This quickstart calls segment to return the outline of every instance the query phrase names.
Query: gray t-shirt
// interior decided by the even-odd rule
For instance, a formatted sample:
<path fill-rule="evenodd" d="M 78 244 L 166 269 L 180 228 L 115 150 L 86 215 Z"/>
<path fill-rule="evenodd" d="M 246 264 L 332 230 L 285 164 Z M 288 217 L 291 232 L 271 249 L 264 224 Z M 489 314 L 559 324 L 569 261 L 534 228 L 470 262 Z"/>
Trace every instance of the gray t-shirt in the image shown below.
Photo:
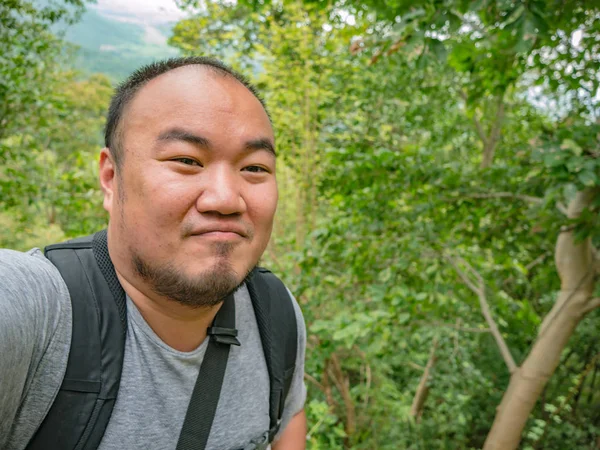
<path fill-rule="evenodd" d="M 24 253 L 0 250 L 0 448 L 12 450 L 24 448 L 51 405 L 62 380 L 68 355 L 71 329 L 70 301 L 66 287 L 59 273 L 39 251 Z M 169 347 L 152 331 L 130 299 L 128 299 L 128 326 L 123 370 L 118 398 L 105 434 L 99 448 L 103 450 L 130 449 L 175 449 L 180 430 L 207 345 L 207 339 L 193 352 L 180 352 Z M 268 408 L 269 380 L 257 326 L 247 289 L 243 287 L 236 294 L 236 325 L 241 346 L 231 349 L 220 398 L 206 449 L 232 449 L 243 448 L 260 439 L 269 428 Z M 292 417 L 303 408 L 306 394 L 303 378 L 305 343 L 305 329 L 300 309 L 294 299 L 298 325 L 298 352 L 296 369 L 285 405 L 282 430 Z"/>

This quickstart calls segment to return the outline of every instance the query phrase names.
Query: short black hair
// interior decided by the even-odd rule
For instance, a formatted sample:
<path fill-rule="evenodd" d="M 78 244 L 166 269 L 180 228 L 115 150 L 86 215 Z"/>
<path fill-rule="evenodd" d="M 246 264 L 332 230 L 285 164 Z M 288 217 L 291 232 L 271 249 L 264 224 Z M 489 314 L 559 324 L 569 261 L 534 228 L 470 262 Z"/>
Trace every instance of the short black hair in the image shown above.
<path fill-rule="evenodd" d="M 248 89 L 259 101 L 268 114 L 265 103 L 253 85 L 249 82 L 247 78 L 217 59 L 199 56 L 190 56 L 171 58 L 154 62 L 140 68 L 134 72 L 116 88 L 109 107 L 104 133 L 105 147 L 110 149 L 116 168 L 120 167 L 124 155 L 124 151 L 120 137 L 119 128 L 125 108 L 133 99 L 139 90 L 151 80 L 165 73 L 183 66 L 194 65 L 204 66 L 217 74 L 233 77 Z"/>

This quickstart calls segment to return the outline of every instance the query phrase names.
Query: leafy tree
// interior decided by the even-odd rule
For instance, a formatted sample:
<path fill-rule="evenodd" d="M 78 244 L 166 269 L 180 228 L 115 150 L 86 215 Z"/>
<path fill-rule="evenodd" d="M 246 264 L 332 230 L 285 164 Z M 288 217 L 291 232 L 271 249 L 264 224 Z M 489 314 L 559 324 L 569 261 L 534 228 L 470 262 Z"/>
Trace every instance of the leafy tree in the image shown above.
<path fill-rule="evenodd" d="M 33 108 L 39 107 L 40 102 L 50 91 L 51 87 L 46 83 L 48 74 L 55 70 L 57 59 L 62 53 L 64 48 L 61 41 L 51 33 L 51 25 L 64 21 L 69 22 L 75 21 L 83 9 L 83 0 L 67 0 L 63 3 L 51 2 L 40 8 L 33 2 L 25 0 L 9 0 L 0 3 L 0 138 L 4 137 L 20 125 L 23 120 L 31 120 Z"/>
<path fill-rule="evenodd" d="M 99 191 L 96 180 L 95 153 L 101 142 L 100 133 L 112 86 L 104 76 L 94 76 L 87 80 L 80 80 L 76 73 L 68 70 L 67 59 L 71 51 L 70 47 L 50 32 L 51 25 L 61 22 L 71 22 L 77 19 L 83 8 L 83 2 L 74 0 L 61 3 L 51 2 L 42 7 L 26 1 L 3 2 L 0 6 L 0 43 L 2 63 L 0 71 L 0 127 L 0 202 L 3 211 L 0 219 L 8 225 L 1 237 L 1 245 L 24 249 L 49 243 L 95 230 L 106 220 L 99 207 Z"/>
<path fill-rule="evenodd" d="M 444 324 L 449 333 L 434 329 L 412 331 L 435 350 L 421 350 L 424 376 L 411 382 L 428 388 L 429 401 L 418 388 L 411 415 L 422 421 L 417 429 L 446 433 L 426 443 L 425 448 L 480 447 L 505 386 L 511 381 L 485 448 L 516 448 L 530 412 L 559 362 L 560 354 L 579 321 L 599 303 L 593 297 L 596 264 L 592 258 L 592 240 L 598 235 L 596 220 L 598 197 L 597 118 L 598 10 L 594 2 L 440 2 L 344 2 L 306 2 L 308 11 L 330 21 L 329 26 L 343 25 L 354 37 L 346 42 L 356 57 L 328 54 L 329 64 L 363 72 L 339 78 L 343 83 L 331 85 L 333 102 L 322 106 L 318 148 L 326 153 L 319 158 L 321 221 L 303 252 L 298 290 L 307 298 L 328 299 L 311 305 L 307 314 L 315 342 L 308 376 L 324 395 L 331 414 L 343 423 L 343 443 L 347 448 L 421 445 L 403 441 L 389 426 L 389 415 L 410 416 L 402 385 L 410 382 L 401 369 L 402 359 L 381 350 L 380 344 L 408 342 L 404 323 Z M 251 51 L 263 37 L 259 24 L 295 8 L 291 2 L 245 2 L 234 11 L 252 11 L 252 20 L 227 22 L 228 45 Z M 568 389 L 552 384 L 554 399 L 544 392 L 544 401 L 525 431 L 526 445 L 540 446 L 549 427 L 561 428 L 549 411 L 569 396 Z M 468 355 L 467 367 L 479 369 L 467 375 L 450 363 L 459 350 L 448 351 L 448 336 L 465 328 L 484 337 L 470 340 L 462 356 Z M 364 403 L 366 383 L 366 365 L 377 374 L 376 389 L 396 388 L 391 404 L 378 395 L 386 413 Z M 451 392 L 470 392 L 453 398 L 457 408 L 439 408 L 428 423 L 427 404 L 447 404 L 435 387 L 452 386 Z M 562 294 L 555 296 L 560 284 L 550 264 L 557 233 L 558 270 L 562 279 Z M 597 431 L 593 428 L 568 444 L 587 445 Z M 280 84 L 281 98 L 301 94 L 301 84 L 290 92 Z M 302 115 L 292 110 L 286 125 L 298 123 Z M 286 32 L 305 26 L 305 22 L 291 21 Z M 596 360 L 581 353 L 586 368 Z M 325 415 L 317 424 L 335 426 Z M 444 428 L 438 425 L 459 417 L 458 422 Z M 355 360 L 350 355 L 359 351 L 367 357 Z M 590 274 L 584 283 L 577 283 L 581 273 Z M 205 24 L 224 29 L 205 16 Z M 363 405 L 368 412 L 357 412 L 357 404 Z M 305 65 L 310 65 L 310 55 L 303 55 Z M 488 328 L 480 325 L 482 311 Z M 559 374 L 573 369 L 558 366 Z M 577 379 L 580 395 L 585 384 Z M 336 349 L 341 343 L 352 352 Z M 476 304 L 466 302 L 475 293 Z M 327 428 L 331 437 L 339 428 Z M 314 445 L 332 446 L 331 440 Z M 275 78 L 286 77 L 280 68 Z M 543 105 L 533 98 L 540 93 Z M 580 425 L 574 420 L 570 433 Z M 282 53 L 276 56 L 289 65 Z M 475 431 L 467 434 L 466 423 Z M 335 72 L 323 76 L 333 80 Z"/>

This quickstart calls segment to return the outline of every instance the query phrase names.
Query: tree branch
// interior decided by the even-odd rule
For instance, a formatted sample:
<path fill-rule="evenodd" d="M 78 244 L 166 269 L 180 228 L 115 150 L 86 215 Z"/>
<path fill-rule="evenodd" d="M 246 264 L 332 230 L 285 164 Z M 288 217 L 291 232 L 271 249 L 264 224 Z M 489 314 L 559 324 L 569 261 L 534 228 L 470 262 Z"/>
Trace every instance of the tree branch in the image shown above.
<path fill-rule="evenodd" d="M 473 119 L 477 133 L 483 144 L 485 148 L 486 147 L 488 146 L 488 139 L 482 126 L 480 122 L 477 117 L 476 112 L 474 112 L 473 115 Z"/>
<path fill-rule="evenodd" d="M 504 118 L 505 103 L 504 102 L 504 91 L 502 94 L 497 97 L 497 102 L 496 115 L 493 123 L 490 129 L 490 134 L 484 142 L 484 149 L 481 167 L 484 168 L 490 167 L 493 161 L 497 144 L 499 140 Z"/>
<path fill-rule="evenodd" d="M 461 269 L 459 267 L 454 258 L 450 256 L 446 255 L 446 257 L 462 280 L 474 293 L 479 294 L 480 288 L 471 280 L 469 278 L 465 272 Z"/>
<path fill-rule="evenodd" d="M 326 393 L 326 388 L 317 380 L 309 374 L 308 373 L 304 373 L 304 378 L 308 381 L 310 382 L 318 388 L 324 393 Z"/>
<path fill-rule="evenodd" d="M 488 325 L 503 358 L 511 374 L 517 369 L 516 365 L 508 347 L 505 342 L 493 318 L 487 301 L 483 279 L 479 273 L 469 265 L 467 261 L 459 257 L 446 255 L 447 258 L 457 273 L 465 283 L 478 297 L 481 311 Z M 461 260 L 467 267 L 471 274 L 471 278 L 461 269 L 454 258 Z M 470 279 L 474 277 L 478 280 L 477 285 Z"/>
<path fill-rule="evenodd" d="M 487 136 L 477 116 L 475 111 L 473 114 L 473 120 L 477 134 L 480 139 L 485 147 L 487 146 Z M 467 93 L 463 90 L 459 88 L 458 92 L 461 97 L 465 102 L 466 105 L 468 102 L 468 97 Z"/>
<path fill-rule="evenodd" d="M 422 372 L 423 371 L 425 370 L 425 367 L 417 364 L 411 361 L 408 361 L 406 364 L 414 369 L 415 369 Z"/>
<path fill-rule="evenodd" d="M 528 264 L 525 268 L 528 272 L 534 267 L 544 261 L 544 259 L 552 253 L 548 251 L 543 253 Z"/>
<path fill-rule="evenodd" d="M 437 338 L 434 338 L 430 352 L 430 355 L 426 366 L 422 375 L 411 406 L 410 414 L 413 418 L 418 419 L 421 417 L 424 405 L 429 393 L 429 388 L 428 383 L 431 371 L 436 361 L 435 352 L 437 348 Z"/>
<path fill-rule="evenodd" d="M 369 395 L 371 386 L 372 378 L 372 370 L 366 355 L 357 345 L 354 345 L 353 348 L 359 355 L 364 360 L 365 368 L 365 395 L 363 403 L 364 408 L 368 407 L 369 399 Z"/>
<path fill-rule="evenodd" d="M 583 314 L 586 314 L 590 312 L 595 309 L 600 307 L 600 297 L 596 298 L 590 299 L 583 311 Z"/>
<path fill-rule="evenodd" d="M 337 357 L 335 353 L 332 353 L 331 358 L 331 366 L 329 366 L 330 371 L 329 373 L 342 397 L 345 406 L 346 414 L 346 432 L 348 436 L 352 436 L 356 430 L 355 407 L 350 394 L 349 384 L 349 380 L 343 373 Z"/>
<path fill-rule="evenodd" d="M 500 133 L 502 128 L 502 124 L 504 119 L 505 110 L 504 93 L 503 93 L 497 97 L 497 105 L 496 116 L 488 140 L 490 144 L 494 147 L 497 143 L 500 137 Z"/>

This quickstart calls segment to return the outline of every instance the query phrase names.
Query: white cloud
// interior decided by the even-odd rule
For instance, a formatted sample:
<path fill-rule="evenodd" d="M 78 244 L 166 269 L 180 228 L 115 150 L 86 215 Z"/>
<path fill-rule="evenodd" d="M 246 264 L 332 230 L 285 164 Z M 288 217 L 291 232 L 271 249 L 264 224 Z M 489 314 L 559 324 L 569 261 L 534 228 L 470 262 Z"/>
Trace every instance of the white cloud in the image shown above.
<path fill-rule="evenodd" d="M 177 7 L 174 0 L 98 0 L 96 4 L 91 6 L 101 14 L 109 16 L 114 19 L 133 22 L 151 24 L 157 24 L 176 21 L 187 15 Z"/>

